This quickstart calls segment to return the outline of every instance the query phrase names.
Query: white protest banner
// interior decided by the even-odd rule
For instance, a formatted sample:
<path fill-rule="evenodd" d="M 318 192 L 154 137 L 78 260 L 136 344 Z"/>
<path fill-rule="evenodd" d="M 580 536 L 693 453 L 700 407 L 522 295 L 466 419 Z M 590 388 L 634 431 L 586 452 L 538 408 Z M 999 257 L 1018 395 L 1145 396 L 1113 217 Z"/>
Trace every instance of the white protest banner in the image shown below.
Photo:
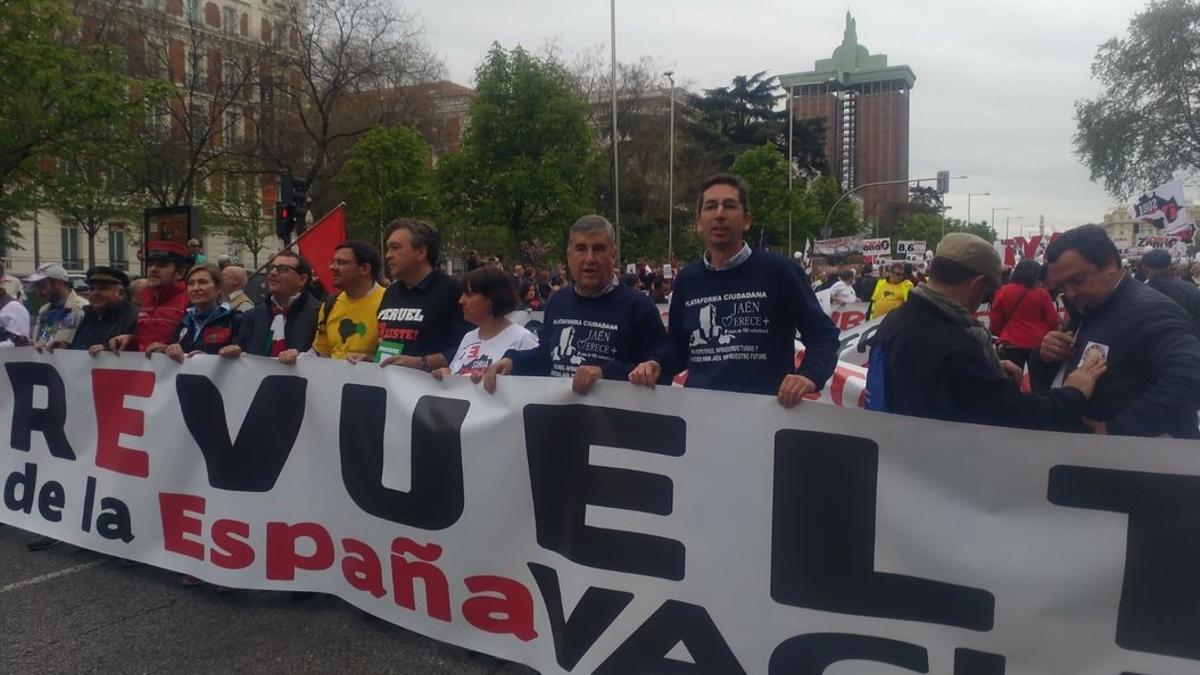
<path fill-rule="evenodd" d="M 240 588 L 329 592 L 376 616 L 435 639 L 530 665 L 544 673 L 706 672 L 787 674 L 833 672 L 881 675 L 904 671 L 985 675 L 1195 674 L 1200 666 L 1200 586 L 1194 582 L 1200 553 L 1200 468 L 1194 442 L 1040 433 L 939 422 L 808 403 L 787 411 L 771 397 L 600 382 L 587 398 L 574 396 L 566 379 L 504 378 L 493 397 L 459 377 L 440 382 L 416 371 L 310 358 L 291 368 L 267 359 L 196 357 L 179 366 L 164 358 L 18 350 L 0 352 L 0 522 L 95 550 Z"/>
<path fill-rule="evenodd" d="M 827 312 L 840 331 L 845 331 L 853 328 L 865 321 L 870 306 L 870 302 L 861 302 L 857 303 L 852 303 L 827 310 Z"/>
<path fill-rule="evenodd" d="M 1141 236 L 1164 236 L 1179 233 L 1186 230 L 1190 233 L 1194 228 L 1194 222 L 1186 209 L 1182 181 L 1170 181 L 1138 197 L 1129 210 L 1131 218 L 1141 224 Z"/>
<path fill-rule="evenodd" d="M 926 241 L 910 240 L 897 241 L 897 256 L 911 262 L 918 262 L 924 260 L 927 247 Z"/>
<path fill-rule="evenodd" d="M 832 289 L 826 289 L 825 290 L 814 292 L 819 305 L 826 315 L 832 314 Z"/>
<path fill-rule="evenodd" d="M 863 243 L 863 238 L 860 236 L 852 236 L 814 241 L 813 250 L 814 255 L 837 256 L 848 255 L 852 253 L 858 253 L 862 251 Z"/>
<path fill-rule="evenodd" d="M 862 253 L 865 255 L 878 256 L 887 256 L 891 254 L 891 242 L 890 238 L 875 238 L 871 239 L 862 239 Z"/>

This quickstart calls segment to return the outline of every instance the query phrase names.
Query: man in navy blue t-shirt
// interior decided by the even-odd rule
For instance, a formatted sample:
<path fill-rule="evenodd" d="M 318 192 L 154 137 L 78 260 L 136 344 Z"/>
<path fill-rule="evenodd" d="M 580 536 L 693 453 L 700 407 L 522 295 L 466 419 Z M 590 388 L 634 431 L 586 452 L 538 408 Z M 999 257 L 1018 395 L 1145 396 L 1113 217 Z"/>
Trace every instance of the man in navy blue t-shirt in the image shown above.
<path fill-rule="evenodd" d="M 792 408 L 808 393 L 819 391 L 832 375 L 837 364 L 838 330 L 821 308 L 803 271 L 793 260 L 752 249 L 743 241 L 752 221 L 746 184 L 737 176 L 721 173 L 704 181 L 698 206 L 697 227 L 708 248 L 702 260 L 686 267 L 676 277 L 669 315 L 669 352 L 665 360 L 648 360 L 631 371 L 629 381 L 646 386 L 668 382 L 678 371 L 689 370 L 686 386 L 726 391 L 777 395 L 781 404 Z M 796 368 L 794 342 L 798 330 L 806 349 L 802 364 Z"/>
<path fill-rule="evenodd" d="M 567 255 L 568 265 L 573 282 L 551 296 L 546 306 L 538 347 L 521 351 L 511 350 L 489 367 L 482 377 L 485 390 L 494 394 L 497 374 L 569 377 L 576 393 L 584 396 L 598 379 L 625 380 L 636 365 L 646 360 L 664 358 L 666 353 L 666 333 L 658 310 L 648 296 L 618 282 L 614 272 L 617 257 L 614 228 L 602 216 L 590 215 L 580 219 L 570 228 Z"/>

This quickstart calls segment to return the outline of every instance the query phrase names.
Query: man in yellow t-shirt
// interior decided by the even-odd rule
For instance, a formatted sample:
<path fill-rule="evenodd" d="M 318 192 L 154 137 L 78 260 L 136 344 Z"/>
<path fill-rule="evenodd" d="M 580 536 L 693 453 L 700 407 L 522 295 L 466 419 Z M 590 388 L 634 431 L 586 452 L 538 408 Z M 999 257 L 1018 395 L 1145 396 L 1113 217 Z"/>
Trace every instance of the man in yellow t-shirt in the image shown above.
<path fill-rule="evenodd" d="M 904 267 L 903 263 L 894 263 L 889 267 L 887 277 L 878 281 L 871 296 L 871 319 L 882 317 L 905 302 L 913 286 L 912 282 L 905 278 Z"/>
<path fill-rule="evenodd" d="M 330 263 L 330 268 L 336 295 L 326 300 L 319 311 L 317 331 L 310 354 L 337 359 L 370 358 L 376 351 L 378 340 L 377 312 L 385 290 L 377 281 L 381 263 L 380 253 L 373 246 L 361 241 L 348 241 L 338 246 Z M 292 348 L 279 354 L 279 362 L 293 365 L 300 353 Z"/>

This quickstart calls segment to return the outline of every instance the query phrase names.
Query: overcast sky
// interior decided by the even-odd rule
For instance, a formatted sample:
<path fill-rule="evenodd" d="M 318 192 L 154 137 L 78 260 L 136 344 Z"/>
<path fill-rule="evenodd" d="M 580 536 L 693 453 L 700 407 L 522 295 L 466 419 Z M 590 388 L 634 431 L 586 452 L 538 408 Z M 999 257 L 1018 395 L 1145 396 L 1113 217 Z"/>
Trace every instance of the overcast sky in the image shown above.
<path fill-rule="evenodd" d="M 947 201 L 950 217 L 967 218 L 967 192 L 993 195 L 972 198 L 972 220 L 990 219 L 992 206 L 1012 208 L 996 214 L 1001 235 L 1009 215 L 1014 236 L 1019 225 L 1036 226 L 1040 215 L 1056 230 L 1098 220 L 1116 204 L 1090 177 L 1073 153 L 1073 102 L 1099 92 L 1089 70 L 1099 43 L 1123 32 L 1144 2 L 1108 0 L 909 2 L 862 0 L 850 6 L 792 0 L 746 0 L 736 3 L 719 0 L 617 0 L 618 60 L 625 61 L 651 55 L 695 90 L 726 84 L 733 76 L 767 69 L 772 75 L 811 70 L 816 59 L 828 57 L 842 40 L 845 10 L 851 9 L 857 21 L 859 42 L 873 53 L 887 53 L 890 65 L 909 64 L 917 78 L 911 101 L 910 177 L 932 176 L 941 168 L 970 179 L 953 183 Z M 494 40 L 509 48 L 519 43 L 534 51 L 552 39 L 569 53 L 609 42 L 609 3 L 604 0 L 407 0 L 406 6 L 423 18 L 431 44 L 444 58 L 449 78 L 469 85 L 481 57 Z"/>

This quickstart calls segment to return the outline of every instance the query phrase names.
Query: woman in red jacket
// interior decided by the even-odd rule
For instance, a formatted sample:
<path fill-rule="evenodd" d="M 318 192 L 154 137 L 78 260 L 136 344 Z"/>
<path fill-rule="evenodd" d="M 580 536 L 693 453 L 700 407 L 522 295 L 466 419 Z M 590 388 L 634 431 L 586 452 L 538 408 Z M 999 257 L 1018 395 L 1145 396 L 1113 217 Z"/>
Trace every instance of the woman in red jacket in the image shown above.
<path fill-rule="evenodd" d="M 1061 323 L 1057 308 L 1049 293 L 1039 285 L 1041 267 L 1035 260 L 1021 260 L 1013 271 L 1010 282 L 1002 287 L 995 295 L 989 310 L 989 325 L 991 332 L 998 338 L 1000 358 L 1012 361 L 1023 368 L 1032 350 L 1041 344 L 1043 337 L 1050 331 L 1059 329 Z"/>

